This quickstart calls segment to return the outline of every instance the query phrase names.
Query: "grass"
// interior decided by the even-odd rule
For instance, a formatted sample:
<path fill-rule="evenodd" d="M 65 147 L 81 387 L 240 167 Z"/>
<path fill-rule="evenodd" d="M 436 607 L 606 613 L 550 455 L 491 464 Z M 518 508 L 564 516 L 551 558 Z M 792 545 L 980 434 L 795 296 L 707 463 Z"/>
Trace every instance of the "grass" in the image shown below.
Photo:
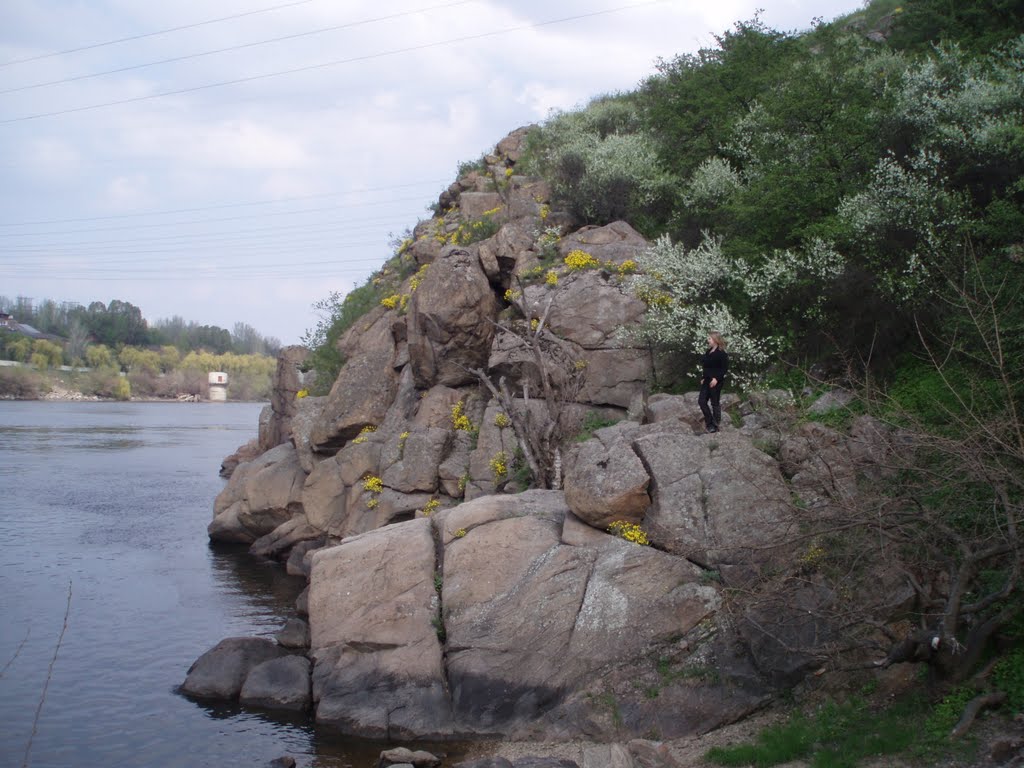
<path fill-rule="evenodd" d="M 965 749 L 967 744 L 954 746 L 948 741 L 948 720 L 961 709 L 960 697 L 948 696 L 932 708 L 923 696 L 914 696 L 898 701 L 883 709 L 872 708 L 863 699 L 855 698 L 843 703 L 831 702 L 810 713 L 796 712 L 787 719 L 762 731 L 753 743 L 711 748 L 704 757 L 713 764 L 724 766 L 755 766 L 759 768 L 784 764 L 796 760 L 806 760 L 810 768 L 853 768 L 868 759 L 902 754 L 921 759 L 931 759 L 955 749 Z"/>
<path fill-rule="evenodd" d="M 599 429 L 611 426 L 619 422 L 617 419 L 612 419 L 604 418 L 592 412 L 590 412 L 584 417 L 580 432 L 573 438 L 577 442 L 584 442 L 593 437 L 593 433 Z"/>

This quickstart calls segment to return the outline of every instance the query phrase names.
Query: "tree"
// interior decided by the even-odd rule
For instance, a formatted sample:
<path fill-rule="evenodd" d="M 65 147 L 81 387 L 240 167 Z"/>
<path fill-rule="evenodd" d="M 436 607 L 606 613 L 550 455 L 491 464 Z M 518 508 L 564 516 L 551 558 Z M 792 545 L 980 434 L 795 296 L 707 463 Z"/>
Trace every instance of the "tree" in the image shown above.
<path fill-rule="evenodd" d="M 63 349 L 59 344 L 43 339 L 36 339 L 32 345 L 32 355 L 33 363 L 36 364 L 37 357 L 40 358 L 43 364 L 36 367 L 59 367 L 63 362 Z"/>
<path fill-rule="evenodd" d="M 87 347 L 85 351 L 85 357 L 87 365 L 92 368 L 108 368 L 113 366 L 113 356 L 109 348 L 101 344 L 92 344 Z"/>

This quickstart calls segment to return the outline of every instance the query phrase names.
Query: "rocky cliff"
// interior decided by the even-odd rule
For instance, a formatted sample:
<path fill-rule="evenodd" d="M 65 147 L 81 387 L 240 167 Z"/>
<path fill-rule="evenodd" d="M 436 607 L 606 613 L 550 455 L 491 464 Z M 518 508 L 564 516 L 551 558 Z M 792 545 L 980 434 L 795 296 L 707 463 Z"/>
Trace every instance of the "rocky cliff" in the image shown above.
<path fill-rule="evenodd" d="M 260 423 L 259 457 L 239 464 L 216 502 L 210 538 L 245 544 L 310 579 L 299 607 L 309 620 L 290 627 L 278 644 L 313 664 L 284 666 L 279 652 L 228 641 L 197 662 L 183 688 L 194 695 L 240 696 L 248 678 L 264 683 L 278 669 L 281 707 L 314 707 L 317 719 L 349 734 L 388 738 L 434 738 L 495 734 L 554 738 L 673 737 L 704 732 L 742 717 L 762 705 L 774 686 L 796 682 L 815 661 L 797 650 L 801 638 L 830 632 L 810 608 L 829 597 L 808 578 L 769 608 L 735 600 L 749 585 L 773 578 L 793 559 L 794 491 L 811 507 L 875 460 L 879 426 L 865 418 L 849 436 L 812 424 L 795 434 L 781 434 L 772 423 L 788 406 L 785 393 L 723 398 L 727 419 L 719 434 L 703 435 L 694 395 L 650 395 L 652 355 L 623 332 L 641 322 L 646 306 L 628 290 L 628 275 L 647 242 L 625 222 L 582 228 L 554 209 L 545 183 L 515 174 L 525 134 L 521 129 L 499 143 L 486 168 L 459 179 L 441 197 L 442 216 L 418 224 L 402 255 L 406 273 L 396 293 L 357 322 L 338 342 L 345 363 L 328 396 L 297 398 L 300 350 L 287 349 L 278 370 L 279 388 Z M 547 425 L 558 447 L 539 458 L 522 437 Z M 527 455 L 560 465 L 540 468 L 552 490 L 529 490 Z M 207 679 L 219 656 L 231 656 L 232 681 L 213 686 Z M 612 522 L 637 526 L 627 539 L 609 532 Z M 255 704 L 274 706 L 274 694 L 248 695 Z"/>

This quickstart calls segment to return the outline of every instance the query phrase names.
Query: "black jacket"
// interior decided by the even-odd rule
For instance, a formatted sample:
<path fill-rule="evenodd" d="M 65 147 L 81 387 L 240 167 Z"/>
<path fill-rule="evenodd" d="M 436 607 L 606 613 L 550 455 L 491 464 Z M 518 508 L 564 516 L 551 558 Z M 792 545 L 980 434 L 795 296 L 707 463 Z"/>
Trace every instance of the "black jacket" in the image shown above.
<path fill-rule="evenodd" d="M 718 379 L 718 386 L 721 386 L 725 378 L 728 368 L 728 354 L 721 348 L 710 349 L 702 356 L 702 377 L 705 383 L 709 385 L 712 378 Z"/>

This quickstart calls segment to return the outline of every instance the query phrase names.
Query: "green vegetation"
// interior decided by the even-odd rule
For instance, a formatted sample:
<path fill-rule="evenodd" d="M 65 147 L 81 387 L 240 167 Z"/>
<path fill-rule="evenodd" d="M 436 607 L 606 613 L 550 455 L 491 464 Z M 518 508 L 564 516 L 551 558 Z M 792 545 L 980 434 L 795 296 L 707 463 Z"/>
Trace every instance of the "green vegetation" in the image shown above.
<path fill-rule="evenodd" d="M 877 0 L 855 14 L 799 35 L 770 28 L 757 18 L 739 23 L 716 38 L 714 46 L 658 63 L 658 71 L 635 92 L 598 98 L 583 110 L 556 115 L 531 136 L 521 167 L 546 176 L 564 207 L 589 224 L 622 217 L 659 242 L 643 262 L 634 286 L 650 307 L 647 340 L 692 359 L 711 325 L 732 341 L 737 374 L 760 375 L 775 361 L 828 362 L 837 355 L 868 360 L 878 369 L 891 369 L 908 346 L 916 346 L 918 323 L 933 328 L 954 318 L 957 310 L 931 301 L 971 242 L 989 280 L 999 281 L 1008 270 L 1019 281 L 1024 223 L 1024 126 L 1018 118 L 1024 106 L 1022 7 L 1018 1 L 951 3 L 917 0 L 903 4 Z M 867 32 L 892 27 L 889 42 L 879 42 Z"/>
<path fill-rule="evenodd" d="M 603 417 L 593 412 L 588 412 L 584 417 L 579 433 L 574 438 L 576 442 L 584 442 L 592 438 L 595 431 L 607 427 L 612 426 L 617 423 L 617 419 L 611 419 Z"/>
<path fill-rule="evenodd" d="M 874 708 L 858 698 L 844 703 L 831 702 L 808 714 L 796 712 L 783 721 L 762 731 L 754 743 L 711 748 L 705 758 L 716 766 L 773 766 L 805 759 L 812 768 L 852 768 L 865 760 L 889 755 L 908 754 L 927 759 L 949 754 L 953 747 L 947 737 L 962 708 L 950 699 L 932 707 L 922 698 L 909 698 L 882 708 Z M 923 719 L 927 726 L 920 727 Z"/>

